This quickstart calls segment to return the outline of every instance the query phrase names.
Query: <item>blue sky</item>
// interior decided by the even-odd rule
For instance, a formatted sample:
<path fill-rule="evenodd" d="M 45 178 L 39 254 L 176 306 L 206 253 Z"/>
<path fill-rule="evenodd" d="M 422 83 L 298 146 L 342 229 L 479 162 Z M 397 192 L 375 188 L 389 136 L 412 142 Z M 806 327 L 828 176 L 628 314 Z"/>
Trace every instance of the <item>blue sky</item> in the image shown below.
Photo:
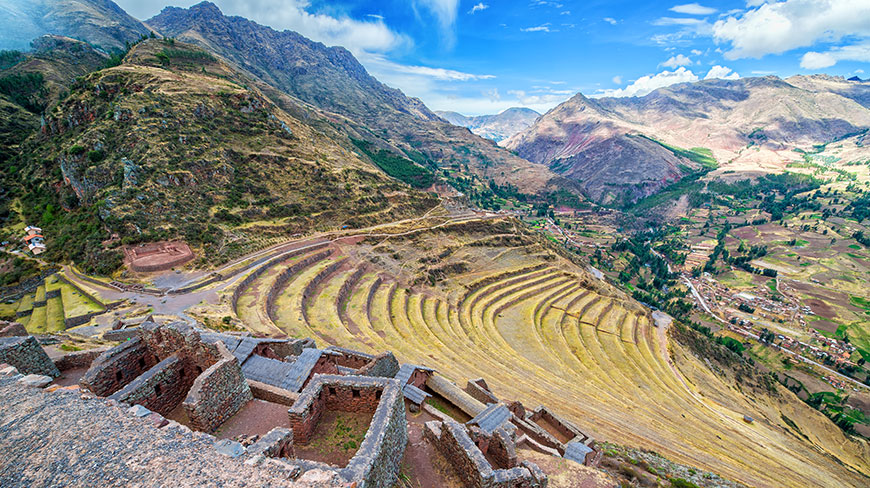
<path fill-rule="evenodd" d="M 736 77 L 822 73 L 870 78 L 870 0 L 762 0 L 705 2 L 622 0 L 600 1 L 508 0 L 212 0 L 227 15 L 240 15 L 280 30 L 289 28 L 328 45 L 341 45 L 351 50 L 373 75 L 382 81 L 424 101 L 431 109 L 456 111 L 469 115 L 495 113 L 515 105 L 546 111 L 579 91 L 588 96 L 642 96 L 658 86 L 710 77 Z M 136 18 L 148 19 L 166 5 L 186 7 L 199 2 L 188 0 L 114 0 Z"/>

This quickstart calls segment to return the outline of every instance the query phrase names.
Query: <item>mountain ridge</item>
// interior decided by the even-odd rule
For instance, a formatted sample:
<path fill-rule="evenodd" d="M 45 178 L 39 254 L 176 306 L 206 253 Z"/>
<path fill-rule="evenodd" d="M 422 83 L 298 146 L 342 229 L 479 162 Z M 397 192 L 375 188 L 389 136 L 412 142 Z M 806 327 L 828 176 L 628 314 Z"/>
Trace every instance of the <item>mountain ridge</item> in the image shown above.
<path fill-rule="evenodd" d="M 439 116 L 452 124 L 468 128 L 475 134 L 485 138 L 493 140 L 499 143 L 509 138 L 515 134 L 529 127 L 541 114 L 531 109 L 523 107 L 511 107 L 497 114 L 490 115 L 468 116 L 452 111 L 434 111 Z"/>
<path fill-rule="evenodd" d="M 750 170 L 786 157 L 787 151 L 810 147 L 870 128 L 870 84 L 826 76 L 781 78 L 769 76 L 734 80 L 706 80 L 660 88 L 643 97 L 590 99 L 580 93 L 541 116 L 532 127 L 510 138 L 504 145 L 530 161 L 546 165 L 559 174 L 578 180 L 592 199 L 605 203 L 631 202 L 654 193 L 671 183 L 701 169 L 691 159 L 675 154 L 695 148 L 711 155 L 720 163 L 740 163 L 742 168 Z M 656 141 L 638 141 L 636 135 L 644 135 Z M 677 158 L 668 157 L 663 149 Z"/>

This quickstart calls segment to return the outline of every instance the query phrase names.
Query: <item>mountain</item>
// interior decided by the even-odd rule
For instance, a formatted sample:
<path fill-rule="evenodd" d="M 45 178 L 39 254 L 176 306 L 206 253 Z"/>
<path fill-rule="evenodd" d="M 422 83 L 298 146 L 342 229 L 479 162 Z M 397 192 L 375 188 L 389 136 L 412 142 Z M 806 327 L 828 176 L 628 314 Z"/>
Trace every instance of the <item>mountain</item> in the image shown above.
<path fill-rule="evenodd" d="M 785 158 L 795 158 L 793 149 L 808 149 L 870 128 L 870 84 L 826 76 L 797 76 L 785 79 L 770 76 L 733 80 L 707 80 L 661 88 L 643 97 L 589 99 L 579 94 L 545 114 L 529 129 L 512 137 L 503 144 L 528 160 L 548 166 L 556 172 L 579 182 L 590 197 L 604 203 L 627 204 L 649 195 L 686 176 L 710 169 L 715 163 L 734 169 L 762 171 L 763 167 L 778 164 Z"/>
<path fill-rule="evenodd" d="M 111 0 L 0 0 L 0 24 L 3 28 L 0 32 L 0 49 L 27 49 L 31 40 L 49 34 L 84 40 L 107 51 L 123 49 L 126 42 L 132 42 L 144 35 L 148 35 L 150 30 L 139 21 L 130 16 Z"/>
<path fill-rule="evenodd" d="M 443 121 L 421 102 L 379 82 L 343 47 L 327 47 L 290 31 L 278 31 L 243 18 L 226 16 L 212 3 L 204 2 L 187 9 L 168 7 L 146 23 L 164 35 L 201 46 L 225 58 L 253 77 L 310 106 L 333 113 L 329 123 L 340 127 L 350 136 L 396 156 L 410 159 L 439 172 L 448 170 L 457 178 L 475 178 L 484 183 L 491 179 L 500 184 L 509 183 L 530 194 L 565 188 L 576 193 L 576 185 L 559 177 L 540 165 L 534 165 L 487 141 Z"/>
<path fill-rule="evenodd" d="M 253 86 L 250 79 L 220 59 L 198 47 L 171 40 L 147 39 L 133 46 L 121 65 L 93 72 L 72 84 L 69 95 L 46 114 L 41 132 L 27 141 L 16 164 L 23 168 L 17 177 L 26 182 L 19 195 L 25 220 L 39 224 L 52 239 L 46 259 L 76 262 L 86 270 L 107 273 L 120 264 L 120 254 L 101 242 L 114 233 L 125 243 L 182 237 L 199 251 L 203 265 L 220 263 L 281 236 L 341 227 L 352 228 L 419 215 L 438 203 L 432 194 L 416 191 L 387 176 L 351 150 L 342 135 L 314 126 L 319 120 L 299 120 L 278 107 Z"/>
<path fill-rule="evenodd" d="M 540 115 L 537 111 L 526 108 L 519 108 L 515 107 L 506 110 L 498 114 L 468 117 L 456 112 L 444 111 L 436 111 L 435 113 L 452 124 L 468 128 L 476 135 L 499 142 L 507 139 L 531 126 Z"/>

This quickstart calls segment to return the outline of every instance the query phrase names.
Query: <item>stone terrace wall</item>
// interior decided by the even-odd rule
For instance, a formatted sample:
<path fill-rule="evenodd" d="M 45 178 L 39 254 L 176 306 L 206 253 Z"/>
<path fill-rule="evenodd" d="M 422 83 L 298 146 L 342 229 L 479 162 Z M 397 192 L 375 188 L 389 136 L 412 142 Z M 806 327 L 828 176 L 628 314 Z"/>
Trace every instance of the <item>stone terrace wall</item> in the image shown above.
<path fill-rule="evenodd" d="M 61 373 L 45 352 L 34 336 L 19 336 L 12 337 L 0 338 L 0 363 L 6 363 L 15 367 L 20 372 L 24 374 L 37 374 L 46 375 L 56 379 Z"/>
<path fill-rule="evenodd" d="M 198 430 L 206 432 L 211 432 L 236 413 L 249 401 L 253 398 L 252 393 L 243 375 L 237 360 L 220 344 L 226 354 L 224 358 L 210 367 L 197 377 L 189 391 L 183 405 L 193 426 Z"/>
<path fill-rule="evenodd" d="M 119 390 L 126 384 L 143 373 L 158 362 L 156 356 L 150 352 L 145 343 L 140 337 L 136 337 L 120 344 L 104 352 L 94 360 L 90 368 L 80 380 L 80 384 L 98 396 L 107 396 Z"/>
<path fill-rule="evenodd" d="M 64 371 L 75 368 L 89 367 L 97 357 L 107 350 L 107 348 L 97 348 L 88 350 L 72 352 L 64 355 L 58 358 L 54 359 L 54 363 L 60 371 Z"/>
<path fill-rule="evenodd" d="M 481 451 L 475 444 L 462 425 L 452 420 L 446 420 L 438 426 L 432 427 L 433 422 L 427 423 L 425 431 L 426 436 L 447 459 L 449 464 L 454 468 L 467 487 L 482 488 L 529 488 L 546 486 L 546 482 L 533 478 L 531 471 L 526 466 L 520 466 L 508 469 L 493 469 Z"/>
<path fill-rule="evenodd" d="M 185 373 L 185 360 L 175 355 L 168 357 L 135 379 L 122 389 L 108 398 L 121 402 L 132 404 L 138 404 L 162 415 L 166 415 L 174 409 L 185 397 L 192 382 L 191 375 Z"/>

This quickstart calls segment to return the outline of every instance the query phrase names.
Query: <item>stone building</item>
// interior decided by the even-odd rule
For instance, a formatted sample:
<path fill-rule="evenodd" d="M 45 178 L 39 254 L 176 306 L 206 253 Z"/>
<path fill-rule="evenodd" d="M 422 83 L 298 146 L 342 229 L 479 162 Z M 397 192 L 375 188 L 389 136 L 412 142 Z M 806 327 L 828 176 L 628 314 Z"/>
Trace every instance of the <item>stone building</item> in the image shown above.
<path fill-rule="evenodd" d="M 107 396 L 119 402 L 141 405 L 152 411 L 166 415 L 181 406 L 195 429 L 209 432 L 214 430 L 252 399 L 252 394 L 236 359 L 221 342 L 210 343 L 203 341 L 195 329 L 183 323 L 175 323 L 161 326 L 147 321 L 140 328 L 140 335 L 104 352 L 95 360 L 80 381 L 81 385 L 99 396 Z"/>

